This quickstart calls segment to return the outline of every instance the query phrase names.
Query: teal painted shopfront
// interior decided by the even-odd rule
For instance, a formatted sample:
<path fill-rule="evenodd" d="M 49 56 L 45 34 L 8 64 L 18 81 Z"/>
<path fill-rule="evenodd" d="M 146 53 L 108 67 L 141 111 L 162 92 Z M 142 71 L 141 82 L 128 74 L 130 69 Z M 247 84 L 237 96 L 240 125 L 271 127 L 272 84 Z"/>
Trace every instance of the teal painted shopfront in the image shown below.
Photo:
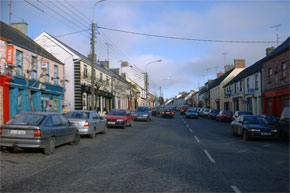
<path fill-rule="evenodd" d="M 65 88 L 57 85 L 53 85 L 46 83 L 36 83 L 32 89 L 31 88 L 31 93 L 34 106 L 36 112 L 43 112 L 47 111 L 54 112 L 62 112 L 62 105 L 64 97 Z M 28 96 L 28 92 L 25 80 L 21 77 L 14 76 L 10 84 L 9 93 L 9 103 L 10 119 L 19 113 L 24 112 L 30 112 L 31 110 L 30 104 Z M 29 85 L 32 86 L 36 80 L 31 80 L 33 81 L 29 81 Z"/>

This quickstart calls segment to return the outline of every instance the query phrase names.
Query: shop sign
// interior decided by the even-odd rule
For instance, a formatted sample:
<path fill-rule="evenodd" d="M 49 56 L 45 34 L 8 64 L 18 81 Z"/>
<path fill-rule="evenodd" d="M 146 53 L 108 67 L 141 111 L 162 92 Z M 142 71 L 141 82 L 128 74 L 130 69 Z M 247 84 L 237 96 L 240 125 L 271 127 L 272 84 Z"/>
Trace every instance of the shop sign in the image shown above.
<path fill-rule="evenodd" d="M 6 48 L 6 63 L 9 64 L 13 64 L 13 58 L 14 50 L 14 46 L 12 45 L 7 45 Z"/>
<path fill-rule="evenodd" d="M 41 68 L 44 69 L 42 68 L 47 68 L 47 61 L 43 60 L 45 61 L 42 61 Z"/>
<path fill-rule="evenodd" d="M 250 88 L 247 89 L 247 94 L 252 95 L 250 94 L 254 94 L 254 89 Z"/>

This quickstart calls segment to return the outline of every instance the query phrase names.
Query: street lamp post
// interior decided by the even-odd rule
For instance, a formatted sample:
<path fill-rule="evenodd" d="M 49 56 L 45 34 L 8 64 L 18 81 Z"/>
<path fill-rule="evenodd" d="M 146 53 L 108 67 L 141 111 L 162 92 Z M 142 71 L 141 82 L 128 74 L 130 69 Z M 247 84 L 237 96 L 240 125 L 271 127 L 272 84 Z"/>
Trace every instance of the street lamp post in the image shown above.
<path fill-rule="evenodd" d="M 148 100 L 149 87 L 148 74 L 148 65 L 154 63 L 161 62 L 162 61 L 160 58 L 159 60 L 153 61 L 146 64 L 145 80 L 145 84 L 146 98 L 146 105 L 148 106 L 149 105 Z"/>
<path fill-rule="evenodd" d="M 92 27 L 92 31 L 91 46 L 91 51 L 92 49 L 91 58 L 91 108 L 94 109 L 95 105 L 94 106 L 95 98 L 95 85 L 94 81 L 95 75 L 94 67 L 95 59 L 95 9 L 97 4 L 106 0 L 99 0 L 94 4 L 93 11 Z"/>

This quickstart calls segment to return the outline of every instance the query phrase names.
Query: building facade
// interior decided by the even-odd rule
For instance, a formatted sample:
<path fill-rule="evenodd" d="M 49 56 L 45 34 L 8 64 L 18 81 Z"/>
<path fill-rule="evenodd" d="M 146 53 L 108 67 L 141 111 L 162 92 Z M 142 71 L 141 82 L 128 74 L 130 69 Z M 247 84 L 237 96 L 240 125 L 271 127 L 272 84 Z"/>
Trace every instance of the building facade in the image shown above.
<path fill-rule="evenodd" d="M 290 56 L 289 49 L 290 37 L 288 37 L 286 41 L 285 41 L 268 55 L 264 60 L 263 79 L 264 83 L 263 98 L 264 114 L 274 115 L 276 116 L 280 116 L 282 111 L 284 107 L 289 106 L 289 95 L 290 91 L 289 78 L 289 54 Z"/>

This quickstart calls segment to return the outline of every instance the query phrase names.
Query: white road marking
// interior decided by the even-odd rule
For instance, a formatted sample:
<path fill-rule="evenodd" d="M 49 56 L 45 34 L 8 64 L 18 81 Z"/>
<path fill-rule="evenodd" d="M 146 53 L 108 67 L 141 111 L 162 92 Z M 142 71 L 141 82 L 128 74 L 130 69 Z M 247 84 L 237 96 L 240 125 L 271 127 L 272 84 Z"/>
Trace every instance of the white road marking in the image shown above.
<path fill-rule="evenodd" d="M 211 162 L 215 164 L 216 162 L 215 161 L 208 152 L 207 150 L 203 150 Z"/>
<path fill-rule="evenodd" d="M 200 141 L 197 136 L 194 136 L 195 140 L 199 143 L 200 143 Z"/>
<path fill-rule="evenodd" d="M 186 126 L 189 127 L 188 123 Z"/>
<path fill-rule="evenodd" d="M 234 191 L 236 193 L 241 193 L 241 191 L 236 187 L 238 186 L 234 186 L 232 185 L 231 187 Z"/>
<path fill-rule="evenodd" d="M 192 133 L 193 133 L 191 129 L 188 130 Z"/>

